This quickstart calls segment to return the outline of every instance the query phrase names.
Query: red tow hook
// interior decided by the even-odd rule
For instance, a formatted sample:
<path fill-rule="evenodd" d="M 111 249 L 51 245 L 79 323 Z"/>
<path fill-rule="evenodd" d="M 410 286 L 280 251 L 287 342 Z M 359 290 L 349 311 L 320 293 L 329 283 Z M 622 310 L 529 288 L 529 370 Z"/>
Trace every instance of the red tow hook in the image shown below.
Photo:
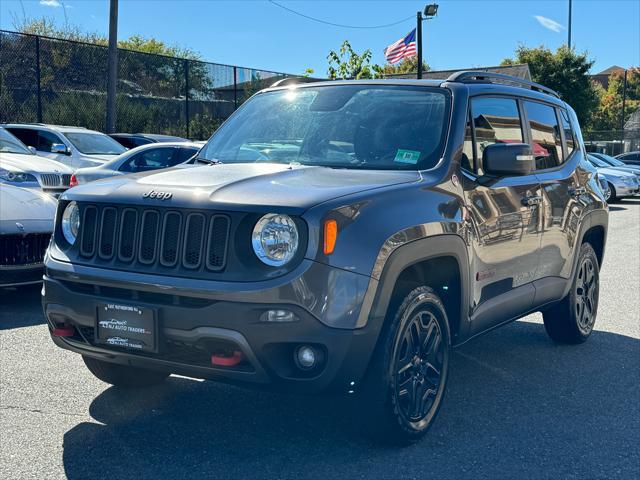
<path fill-rule="evenodd" d="M 65 337 L 73 337 L 75 334 L 75 328 L 70 325 L 64 324 L 60 326 L 55 326 L 57 327 L 52 330 L 52 336 Z"/>
<path fill-rule="evenodd" d="M 235 350 L 231 356 L 224 354 L 216 353 L 218 354 L 212 354 L 211 359 L 211 364 L 218 366 L 225 366 L 230 367 L 238 365 L 244 359 L 244 355 L 241 351 Z"/>

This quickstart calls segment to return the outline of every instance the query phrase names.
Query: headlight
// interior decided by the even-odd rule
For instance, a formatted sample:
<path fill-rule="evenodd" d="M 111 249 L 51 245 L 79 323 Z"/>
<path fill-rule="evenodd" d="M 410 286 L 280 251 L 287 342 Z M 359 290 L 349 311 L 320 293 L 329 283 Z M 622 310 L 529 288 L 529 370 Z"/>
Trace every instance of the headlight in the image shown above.
<path fill-rule="evenodd" d="M 27 173 L 19 172 L 15 172 L 4 169 L 0 169 L 0 180 L 13 183 L 34 182 L 38 182 L 35 176 Z"/>
<path fill-rule="evenodd" d="M 292 218 L 286 215 L 275 214 L 271 213 L 264 216 L 257 222 L 253 230 L 252 237 L 252 243 L 254 251 L 258 258 L 264 263 L 271 266 L 282 266 L 289 262 L 294 256 L 298 248 L 298 230 Z"/>
<path fill-rule="evenodd" d="M 75 242 L 78 234 L 80 223 L 80 213 L 76 202 L 72 200 L 66 207 L 62 216 L 61 227 L 63 235 L 66 241 L 72 246 Z"/>

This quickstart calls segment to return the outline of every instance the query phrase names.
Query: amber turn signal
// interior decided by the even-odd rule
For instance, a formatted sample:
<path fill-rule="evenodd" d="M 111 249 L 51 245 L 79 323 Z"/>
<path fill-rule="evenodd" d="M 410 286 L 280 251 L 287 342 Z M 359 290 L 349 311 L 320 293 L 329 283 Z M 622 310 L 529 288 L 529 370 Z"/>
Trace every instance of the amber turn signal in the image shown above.
<path fill-rule="evenodd" d="M 334 250 L 337 238 L 338 231 L 337 224 L 336 220 L 326 220 L 324 224 L 324 254 L 327 255 L 332 254 Z"/>

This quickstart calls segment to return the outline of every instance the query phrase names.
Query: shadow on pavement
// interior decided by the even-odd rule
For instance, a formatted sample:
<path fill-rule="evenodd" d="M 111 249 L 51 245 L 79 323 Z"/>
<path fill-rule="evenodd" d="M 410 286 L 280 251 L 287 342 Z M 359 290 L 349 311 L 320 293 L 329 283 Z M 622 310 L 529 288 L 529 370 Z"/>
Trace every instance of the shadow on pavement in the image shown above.
<path fill-rule="evenodd" d="M 40 292 L 42 286 L 40 284 L 19 287 L 5 288 L 0 288 L 0 330 L 26 327 L 41 324 L 45 322 L 42 312 Z"/>
<path fill-rule="evenodd" d="M 379 447 L 363 436 L 354 425 L 352 399 L 292 396 L 243 390 L 225 385 L 173 377 L 162 386 L 140 392 L 129 392 L 109 387 L 93 401 L 89 412 L 98 423 L 80 423 L 64 435 L 64 465 L 68 478 L 115 478 L 137 476 L 148 478 L 199 477 L 232 478 L 361 478 L 440 477 L 445 478 L 512 477 L 612 477 L 639 478 L 638 452 L 640 441 L 640 341 L 629 337 L 596 331 L 586 345 L 561 346 L 550 343 L 541 324 L 519 321 L 457 349 L 453 357 L 449 389 L 438 419 L 423 441 L 406 448 Z"/>

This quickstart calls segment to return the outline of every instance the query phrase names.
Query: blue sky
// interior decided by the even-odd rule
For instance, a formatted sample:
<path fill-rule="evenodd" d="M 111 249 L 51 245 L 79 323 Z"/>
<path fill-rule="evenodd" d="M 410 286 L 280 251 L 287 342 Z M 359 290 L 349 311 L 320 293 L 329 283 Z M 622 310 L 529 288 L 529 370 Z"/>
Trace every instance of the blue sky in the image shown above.
<path fill-rule="evenodd" d="M 205 60 L 299 74 L 307 67 L 313 68 L 318 76 L 326 75 L 326 55 L 330 49 L 337 49 L 345 38 L 358 52 L 370 47 L 375 63 L 384 63 L 383 48 L 414 29 L 415 17 L 392 27 L 371 29 L 337 27 L 319 23 L 295 15 L 264 0 L 234 0 L 120 0 L 119 36 L 123 38 L 135 34 L 150 36 L 200 52 Z M 438 17 L 425 23 L 424 50 L 426 59 L 435 70 L 494 65 L 512 54 L 519 43 L 531 46 L 544 45 L 554 49 L 567 40 L 568 0 L 474 0 L 440 0 Z M 573 0 L 573 43 L 578 50 L 587 50 L 596 61 L 592 74 L 615 64 L 625 67 L 640 64 L 640 0 Z M 336 23 L 363 26 L 386 24 L 414 15 L 427 1 L 353 1 L 277 0 L 280 4 L 310 16 Z M 65 19 L 90 31 L 106 34 L 108 27 L 108 0 L 1 0 L 0 5 L 0 28 L 12 29 L 14 15 L 49 16 L 63 23 Z"/>

